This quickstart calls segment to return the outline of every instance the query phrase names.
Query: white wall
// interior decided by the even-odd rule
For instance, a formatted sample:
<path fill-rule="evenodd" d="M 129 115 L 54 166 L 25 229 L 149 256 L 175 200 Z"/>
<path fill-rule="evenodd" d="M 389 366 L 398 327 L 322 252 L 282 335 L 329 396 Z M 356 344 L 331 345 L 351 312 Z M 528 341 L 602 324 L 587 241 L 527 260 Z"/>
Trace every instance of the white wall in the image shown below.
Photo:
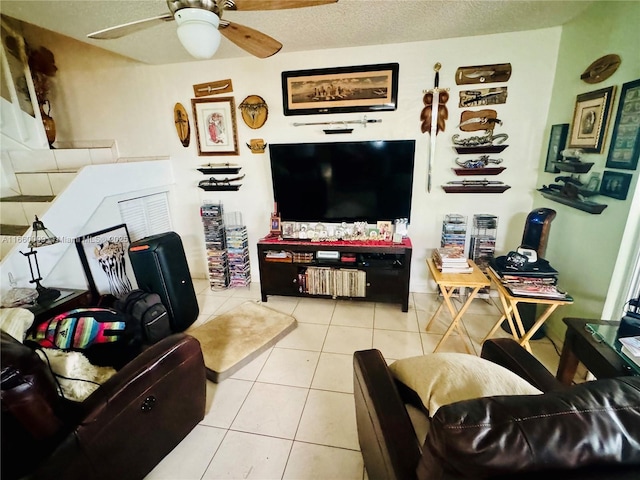
<path fill-rule="evenodd" d="M 181 235 L 193 276 L 206 277 L 206 261 L 199 207 L 203 201 L 222 201 L 226 212 L 240 211 L 248 229 L 254 281 L 259 280 L 255 242 L 267 233 L 273 202 L 268 154 L 253 155 L 245 145 L 251 138 L 262 138 L 268 143 L 322 141 L 352 141 L 372 139 L 417 139 L 412 219 L 409 232 L 414 246 L 411 291 L 426 291 L 431 288 L 424 260 L 440 242 L 441 223 L 446 213 L 460 213 L 471 217 L 475 213 L 491 213 L 499 216 L 497 252 L 505 252 L 519 246 L 526 216 L 534 207 L 536 180 L 541 149 L 546 148 L 544 133 L 561 32 L 560 28 L 458 39 L 295 53 L 280 53 L 263 61 L 250 57 L 159 66 L 143 65 L 34 28 L 24 32 L 31 43 L 45 45 L 54 52 L 58 71 L 52 103 L 60 141 L 115 139 L 121 156 L 170 156 L 175 180 L 173 219 L 175 230 Z M 445 194 L 439 185 L 457 179 L 451 169 L 457 156 L 450 143 L 463 109 L 458 108 L 458 91 L 471 88 L 455 86 L 454 73 L 459 66 L 512 62 L 513 74 L 507 84 L 509 91 L 507 104 L 494 107 L 505 124 L 495 131 L 509 133 L 508 148 L 496 157 L 502 157 L 507 170 L 492 179 L 504 181 L 513 188 L 502 194 Z M 284 117 L 282 106 L 281 71 L 396 62 L 400 64 L 398 106 L 397 111 L 369 114 L 369 118 L 381 118 L 383 123 L 355 127 L 353 134 L 327 137 L 320 127 L 292 127 L 293 121 L 338 121 L 362 118 L 362 114 L 342 114 Z M 188 148 L 183 148 L 175 132 L 172 113 L 175 102 L 181 102 L 190 113 L 193 84 L 232 78 L 236 106 L 248 95 L 255 94 L 263 97 L 269 105 L 269 117 L 263 129 L 252 130 L 238 117 L 239 157 L 199 157 L 194 135 Z M 423 90 L 433 87 L 433 64 L 442 63 L 440 87 L 450 87 L 449 118 L 445 132 L 438 136 L 432 191 L 426 194 L 426 172 L 429 136 L 420 132 Z M 203 192 L 196 184 L 204 178 L 195 168 L 210 161 L 229 161 L 241 164 L 245 178 L 239 192 Z"/>

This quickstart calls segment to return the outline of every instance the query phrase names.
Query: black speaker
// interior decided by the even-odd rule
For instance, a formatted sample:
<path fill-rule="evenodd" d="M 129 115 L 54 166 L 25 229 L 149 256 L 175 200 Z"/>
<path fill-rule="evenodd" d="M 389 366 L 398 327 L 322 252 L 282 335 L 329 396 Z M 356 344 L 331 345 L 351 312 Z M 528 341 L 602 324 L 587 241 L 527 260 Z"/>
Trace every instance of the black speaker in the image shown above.
<path fill-rule="evenodd" d="M 181 238 L 174 231 L 161 234 L 153 235 L 132 243 L 129 248 L 129 255 L 139 288 L 147 292 L 157 293 L 160 297 L 167 310 L 172 331 L 177 332 L 185 331 L 197 318 L 199 311 L 197 300 Z"/>

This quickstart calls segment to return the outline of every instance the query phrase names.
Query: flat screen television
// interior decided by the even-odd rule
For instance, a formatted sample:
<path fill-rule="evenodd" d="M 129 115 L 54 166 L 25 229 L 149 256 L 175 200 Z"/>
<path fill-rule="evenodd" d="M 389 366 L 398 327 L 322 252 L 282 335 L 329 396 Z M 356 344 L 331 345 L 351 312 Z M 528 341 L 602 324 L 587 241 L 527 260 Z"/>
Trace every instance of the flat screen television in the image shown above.
<path fill-rule="evenodd" d="M 415 140 L 386 140 L 376 141 L 322 143 L 269 144 L 274 197 L 282 221 L 336 223 L 363 221 L 374 223 L 379 220 L 410 219 L 415 149 Z"/>

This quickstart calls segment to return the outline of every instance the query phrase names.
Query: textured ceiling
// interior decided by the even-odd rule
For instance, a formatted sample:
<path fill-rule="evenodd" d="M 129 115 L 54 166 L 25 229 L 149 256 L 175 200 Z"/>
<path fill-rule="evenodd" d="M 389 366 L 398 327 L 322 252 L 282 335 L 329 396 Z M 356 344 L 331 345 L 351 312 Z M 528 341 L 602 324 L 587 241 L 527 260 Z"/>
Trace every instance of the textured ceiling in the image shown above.
<path fill-rule="evenodd" d="M 281 52 L 307 51 L 322 49 L 409 42 L 537 29 L 560 25 L 565 23 L 578 15 L 593 2 L 589 1 L 459 0 L 437 1 L 433 0 L 340 0 L 335 4 L 297 9 L 270 11 L 225 11 L 223 18 L 258 30 L 280 41 L 283 45 Z M 90 40 L 85 37 L 89 33 L 116 25 L 168 13 L 166 0 L 75 0 L 0 0 L 0 13 L 149 64 L 167 64 L 194 60 L 184 50 L 177 39 L 175 22 L 167 22 L 116 40 Z M 229 58 L 250 55 L 223 37 L 221 45 L 214 58 Z"/>

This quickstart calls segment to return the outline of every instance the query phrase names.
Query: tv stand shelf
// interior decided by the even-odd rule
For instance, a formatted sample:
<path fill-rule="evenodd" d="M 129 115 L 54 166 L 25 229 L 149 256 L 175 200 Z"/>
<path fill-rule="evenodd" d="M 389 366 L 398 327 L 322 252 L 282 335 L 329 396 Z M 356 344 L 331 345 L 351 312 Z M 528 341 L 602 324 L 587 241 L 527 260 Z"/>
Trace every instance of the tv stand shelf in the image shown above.
<path fill-rule="evenodd" d="M 268 295 L 326 298 L 338 298 L 400 304 L 403 312 L 407 312 L 409 304 L 409 288 L 412 245 L 408 238 L 397 244 L 379 241 L 366 241 L 308 242 L 265 237 L 257 243 L 258 252 L 262 301 L 267 302 Z M 324 256 L 337 258 L 318 258 L 318 252 L 324 252 Z M 309 253 L 313 254 L 309 260 Z"/>

